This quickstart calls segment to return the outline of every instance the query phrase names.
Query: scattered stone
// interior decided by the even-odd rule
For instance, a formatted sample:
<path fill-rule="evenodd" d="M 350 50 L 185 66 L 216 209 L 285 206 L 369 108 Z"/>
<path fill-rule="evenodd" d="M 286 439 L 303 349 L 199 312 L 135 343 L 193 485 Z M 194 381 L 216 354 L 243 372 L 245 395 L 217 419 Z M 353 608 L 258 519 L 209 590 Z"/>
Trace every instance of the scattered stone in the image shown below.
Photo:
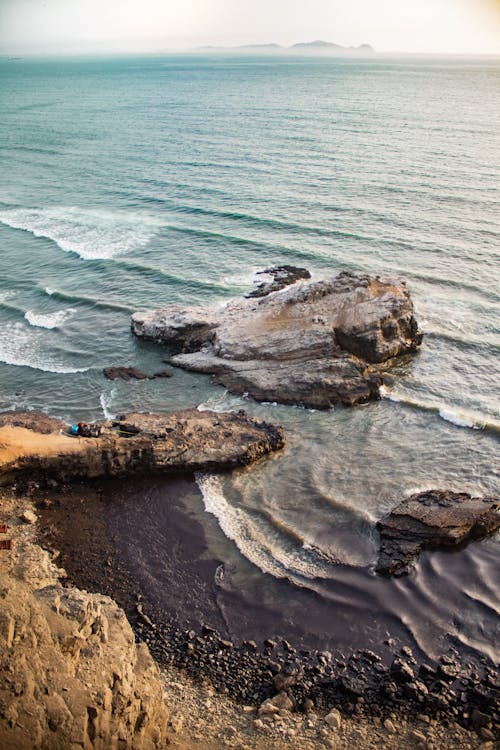
<path fill-rule="evenodd" d="M 35 524 L 37 521 L 37 517 L 35 513 L 31 510 L 27 510 L 22 513 L 19 516 L 22 521 L 27 524 Z"/>
<path fill-rule="evenodd" d="M 417 743 L 421 745 L 425 745 L 427 741 L 425 735 L 421 732 L 417 730 L 412 730 L 410 733 L 410 737 Z"/>
<path fill-rule="evenodd" d="M 325 721 L 334 729 L 339 729 L 342 722 L 342 718 L 340 712 L 336 709 L 332 709 L 325 718 Z"/>
<path fill-rule="evenodd" d="M 400 682 L 411 682 L 415 676 L 413 671 L 409 665 L 405 662 L 404 662 L 399 659 L 395 659 L 392 664 L 390 670 L 391 675 Z"/>
<path fill-rule="evenodd" d="M 383 725 L 386 730 L 391 734 L 396 734 L 397 732 L 396 728 L 392 720 L 388 718 L 384 720 Z"/>

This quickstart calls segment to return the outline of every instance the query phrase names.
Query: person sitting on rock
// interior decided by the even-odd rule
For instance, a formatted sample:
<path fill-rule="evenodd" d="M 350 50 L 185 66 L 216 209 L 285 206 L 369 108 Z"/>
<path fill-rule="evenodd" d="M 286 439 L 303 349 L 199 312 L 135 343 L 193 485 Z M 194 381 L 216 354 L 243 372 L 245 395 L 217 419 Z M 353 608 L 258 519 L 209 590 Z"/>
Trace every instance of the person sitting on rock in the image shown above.
<path fill-rule="evenodd" d="M 90 437 L 91 435 L 90 428 L 88 424 L 84 422 L 79 422 L 78 425 L 78 435 L 84 437 Z"/>

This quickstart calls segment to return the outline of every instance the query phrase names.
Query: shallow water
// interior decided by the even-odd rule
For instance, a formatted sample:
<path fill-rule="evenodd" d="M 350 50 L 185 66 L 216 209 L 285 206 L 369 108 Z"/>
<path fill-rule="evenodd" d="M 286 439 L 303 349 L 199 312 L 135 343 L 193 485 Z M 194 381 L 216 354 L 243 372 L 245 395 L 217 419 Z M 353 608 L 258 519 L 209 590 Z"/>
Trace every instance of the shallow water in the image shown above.
<path fill-rule="evenodd" d="M 356 639 L 356 622 L 373 621 L 374 638 L 392 627 L 429 654 L 436 653 L 448 636 L 489 655 L 498 635 L 499 600 L 494 588 L 499 539 L 486 540 L 454 555 L 425 554 L 410 577 L 390 584 L 371 575 L 378 543 L 373 523 L 409 492 L 431 486 L 465 490 L 475 494 L 499 494 L 500 287 L 499 283 L 500 65 L 498 61 L 184 57 L 71 61 L 0 61 L 2 182 L 0 190 L 0 408 L 40 408 L 69 420 L 92 419 L 134 409 L 157 410 L 190 406 L 218 409 L 244 408 L 285 426 L 289 442 L 283 455 L 223 478 L 200 477 L 199 517 L 206 534 L 209 556 L 223 562 L 226 618 L 238 597 L 250 613 L 254 605 L 322 640 Z M 269 404 L 258 405 L 228 395 L 205 377 L 177 371 L 173 379 L 130 383 L 104 381 L 101 368 L 115 364 L 136 365 L 148 372 L 159 371 L 165 351 L 131 337 L 128 321 L 133 310 L 176 303 L 217 304 L 250 288 L 256 271 L 277 262 L 306 265 L 317 279 L 345 268 L 405 277 L 426 336 L 420 353 L 399 363 L 380 403 L 323 413 Z M 329 612 L 337 612 L 338 623 L 325 628 Z"/>

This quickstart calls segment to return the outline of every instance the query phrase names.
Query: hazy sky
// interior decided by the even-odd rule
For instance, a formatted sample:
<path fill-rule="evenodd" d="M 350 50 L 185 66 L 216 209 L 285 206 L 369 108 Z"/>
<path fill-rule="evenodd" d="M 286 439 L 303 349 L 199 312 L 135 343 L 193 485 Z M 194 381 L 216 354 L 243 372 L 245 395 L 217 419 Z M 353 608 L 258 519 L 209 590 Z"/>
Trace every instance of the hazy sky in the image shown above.
<path fill-rule="evenodd" d="M 319 38 L 347 45 L 370 43 L 379 51 L 500 54 L 500 0 L 0 0 L 0 54 L 138 51 L 159 51 L 169 48 L 188 48 L 199 45 L 237 45 L 249 43 L 275 42 L 286 45 Z"/>

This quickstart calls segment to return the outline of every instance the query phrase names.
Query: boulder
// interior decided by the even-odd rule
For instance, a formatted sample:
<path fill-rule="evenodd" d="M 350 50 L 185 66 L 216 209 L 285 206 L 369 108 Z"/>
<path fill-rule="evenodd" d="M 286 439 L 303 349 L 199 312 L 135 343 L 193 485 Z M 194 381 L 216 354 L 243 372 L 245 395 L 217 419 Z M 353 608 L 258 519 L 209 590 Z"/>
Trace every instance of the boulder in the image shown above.
<path fill-rule="evenodd" d="M 298 282 L 277 291 L 268 292 L 260 298 L 235 299 L 221 308 L 172 308 L 136 313 L 132 316 L 132 330 L 137 336 L 175 346 L 181 351 L 169 358 L 171 364 L 193 371 L 214 374 L 217 381 L 236 394 L 247 393 L 258 401 L 273 401 L 316 408 L 328 408 L 335 404 L 350 405 L 378 397 L 382 381 L 380 363 L 417 349 L 423 339 L 413 314 L 413 305 L 404 282 L 343 272 L 329 281 Z"/>
<path fill-rule="evenodd" d="M 407 572 L 412 561 L 423 549 L 431 549 L 451 547 L 491 534 L 500 527 L 499 500 L 489 497 L 471 497 L 469 494 L 438 490 L 430 490 L 411 496 L 404 500 L 376 525 L 380 535 L 380 549 L 376 572 L 386 575 L 400 575 Z"/>

